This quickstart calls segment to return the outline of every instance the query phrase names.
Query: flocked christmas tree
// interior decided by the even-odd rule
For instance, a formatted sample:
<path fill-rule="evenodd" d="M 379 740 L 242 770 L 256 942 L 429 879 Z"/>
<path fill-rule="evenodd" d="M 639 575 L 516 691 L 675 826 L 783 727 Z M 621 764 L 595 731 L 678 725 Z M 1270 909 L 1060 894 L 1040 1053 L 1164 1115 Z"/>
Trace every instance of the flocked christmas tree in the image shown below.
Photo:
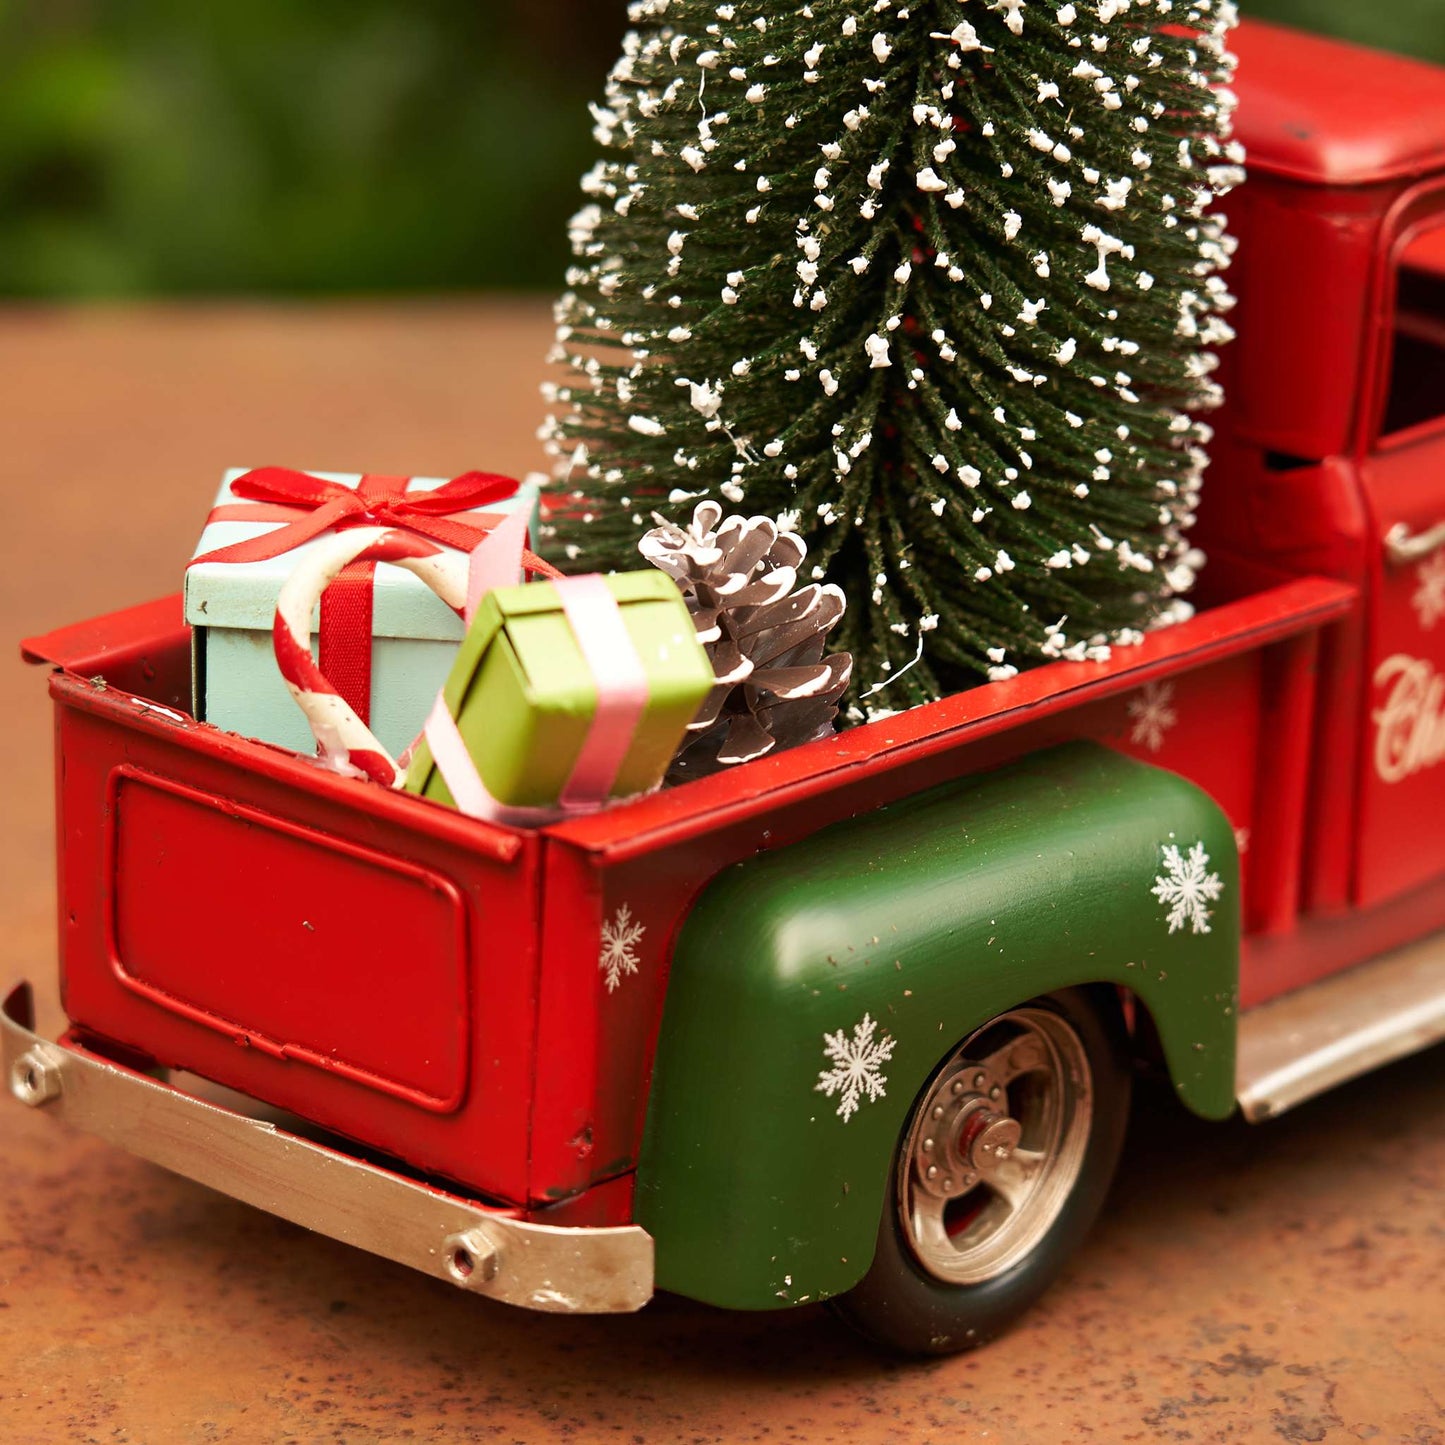
<path fill-rule="evenodd" d="M 636 0 L 634 24 L 595 120 L 606 156 L 583 181 L 589 202 L 572 223 L 576 262 L 559 309 L 558 356 L 570 369 L 545 432 L 562 478 L 554 547 L 581 566 L 631 567 L 655 513 L 684 522 L 701 497 L 744 513 L 780 516 L 807 539 L 813 575 L 841 585 L 850 607 L 833 640 L 856 656 L 855 691 L 871 714 L 927 700 L 981 675 L 1003 678 L 1035 658 L 1093 656 L 1185 611 L 1196 560 L 1184 538 L 1198 494 L 1207 429 L 1188 414 L 1217 400 L 1209 346 L 1226 339 L 1228 237 L 1210 204 L 1240 177 L 1229 137 L 1230 0 L 811 0 Z"/>

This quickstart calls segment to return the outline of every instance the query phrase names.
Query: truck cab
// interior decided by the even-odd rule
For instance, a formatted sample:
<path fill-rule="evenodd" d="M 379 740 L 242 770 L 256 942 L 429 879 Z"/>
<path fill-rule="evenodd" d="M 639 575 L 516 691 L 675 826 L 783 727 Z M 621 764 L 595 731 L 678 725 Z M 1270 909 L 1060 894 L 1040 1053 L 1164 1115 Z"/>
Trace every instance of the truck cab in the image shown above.
<path fill-rule="evenodd" d="M 1228 205 L 1240 257 L 1230 279 L 1238 297 L 1238 342 L 1223 357 L 1226 393 L 1197 538 L 1220 573 L 1244 563 L 1344 580 L 1360 589 L 1364 605 L 1321 643 L 1320 688 L 1327 699 L 1312 738 L 1307 835 L 1298 900 L 1299 918 L 1324 922 L 1352 912 L 1380 944 L 1445 922 L 1445 896 L 1427 886 L 1445 870 L 1445 682 L 1437 681 L 1445 661 L 1445 304 L 1445 79 L 1435 67 L 1275 27 L 1245 24 L 1237 36 L 1241 83 L 1237 130 L 1248 151 L 1248 181 Z M 1245 994 L 1253 1002 L 1303 983 L 1320 965 L 1264 964 Z M 1283 908 L 1262 932 L 1272 938 L 1294 926 Z M 1327 949 L 1328 966 L 1345 966 L 1353 949 Z"/>

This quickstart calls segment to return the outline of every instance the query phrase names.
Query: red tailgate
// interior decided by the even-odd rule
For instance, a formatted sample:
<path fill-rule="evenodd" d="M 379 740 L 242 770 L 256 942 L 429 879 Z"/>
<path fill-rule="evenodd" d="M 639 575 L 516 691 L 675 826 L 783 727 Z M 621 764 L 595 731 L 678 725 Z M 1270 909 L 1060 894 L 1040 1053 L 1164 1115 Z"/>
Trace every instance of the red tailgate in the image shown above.
<path fill-rule="evenodd" d="M 461 890 L 445 875 L 127 765 L 110 773 L 107 871 L 114 880 L 108 929 L 112 968 L 123 985 L 152 1004 L 267 1054 L 327 1069 L 382 1093 L 442 1114 L 456 1110 L 465 1100 L 473 1019 L 467 979 L 467 904 Z M 189 920 L 212 920 L 201 956 Z M 170 901 L 186 900 L 180 915 Z"/>
<path fill-rule="evenodd" d="M 339 778 L 300 758 L 198 725 L 179 711 L 99 681 L 89 671 L 100 658 L 52 678 L 58 725 L 62 977 L 66 1010 L 76 1029 L 235 1088 L 482 1194 L 519 1203 L 526 1199 L 537 992 L 538 841 L 372 786 Z M 158 650 L 159 675 L 183 671 L 182 634 Z"/>

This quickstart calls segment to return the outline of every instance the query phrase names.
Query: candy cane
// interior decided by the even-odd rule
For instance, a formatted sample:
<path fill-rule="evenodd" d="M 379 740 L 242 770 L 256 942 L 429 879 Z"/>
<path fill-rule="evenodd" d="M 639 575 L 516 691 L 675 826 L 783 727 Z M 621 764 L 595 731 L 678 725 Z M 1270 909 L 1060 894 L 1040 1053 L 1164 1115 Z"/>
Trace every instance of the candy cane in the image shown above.
<path fill-rule="evenodd" d="M 318 540 L 309 553 L 304 554 L 279 593 L 272 635 L 278 666 L 291 693 L 306 716 L 317 742 L 322 764 L 346 776 L 368 778 L 390 787 L 400 787 L 406 774 L 321 671 L 310 650 L 311 616 L 324 590 L 348 564 L 359 559 L 388 562 L 411 571 L 459 615 L 466 615 L 468 601 L 469 557 L 402 532 L 379 527 L 349 530 Z"/>

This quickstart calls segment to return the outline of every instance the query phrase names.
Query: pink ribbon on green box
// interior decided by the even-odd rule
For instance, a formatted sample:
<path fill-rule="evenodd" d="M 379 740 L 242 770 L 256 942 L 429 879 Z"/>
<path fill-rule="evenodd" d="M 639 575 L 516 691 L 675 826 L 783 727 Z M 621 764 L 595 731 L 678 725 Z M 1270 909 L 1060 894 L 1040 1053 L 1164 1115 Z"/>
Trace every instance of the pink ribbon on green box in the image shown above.
<path fill-rule="evenodd" d="M 552 579 L 596 692 L 597 705 L 569 777 L 556 808 L 520 807 L 503 804 L 487 788 L 443 697 L 440 693 L 422 731 L 434 763 L 460 811 L 469 816 L 522 826 L 538 826 L 567 816 L 595 811 L 608 801 L 619 772 L 628 755 L 648 701 L 648 681 L 644 666 L 628 633 L 617 601 L 601 574 Z M 472 554 L 467 619 L 471 619 L 486 591 L 515 582 L 521 568 L 521 550 L 526 534 L 509 517 Z"/>
<path fill-rule="evenodd" d="M 406 766 L 392 758 L 310 655 L 309 620 L 316 598 L 338 571 L 359 558 L 385 560 L 413 571 L 470 623 L 485 595 L 498 587 L 515 585 L 523 576 L 528 517 L 514 512 L 503 521 L 466 557 L 395 529 L 373 528 L 338 535 L 296 570 L 281 591 L 273 630 L 278 666 L 317 738 L 323 760 L 336 769 L 399 788 L 405 785 Z M 537 826 L 604 806 L 629 753 L 649 697 L 645 667 L 627 631 L 618 602 L 601 575 L 552 578 L 596 691 L 598 703 L 557 807 L 517 807 L 501 803 L 488 790 L 440 692 L 421 734 L 460 811 L 476 818 L 520 826 Z"/>

